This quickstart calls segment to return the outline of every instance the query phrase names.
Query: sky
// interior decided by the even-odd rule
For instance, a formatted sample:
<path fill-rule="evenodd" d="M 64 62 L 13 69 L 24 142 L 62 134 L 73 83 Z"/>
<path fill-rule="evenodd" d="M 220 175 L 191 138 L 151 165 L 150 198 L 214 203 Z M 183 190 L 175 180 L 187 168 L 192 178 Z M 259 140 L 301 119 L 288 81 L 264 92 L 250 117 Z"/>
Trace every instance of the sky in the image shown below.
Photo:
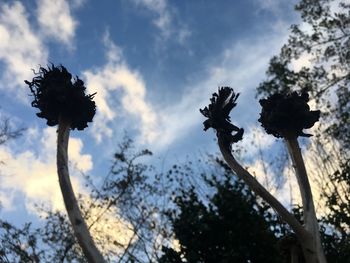
<path fill-rule="evenodd" d="M 220 86 L 231 86 L 240 94 L 237 107 L 232 114 L 233 123 L 246 129 L 246 139 L 242 143 L 250 151 L 250 139 L 259 137 L 262 148 L 271 146 L 275 140 L 257 131 L 259 107 L 255 89 L 266 77 L 265 73 L 270 58 L 278 53 L 288 36 L 290 25 L 298 22 L 298 17 L 293 8 L 295 1 L 285 0 L 191 0 L 103 0 L 99 1 L 87 0 L 0 0 L 0 117 L 9 118 L 14 126 L 27 128 L 22 137 L 0 148 L 0 159 L 5 163 L 1 165 L 0 187 L 1 217 L 20 222 L 38 219 L 33 204 L 46 201 L 55 209 L 64 209 L 58 187 L 55 163 L 56 127 L 46 127 L 45 120 L 36 117 L 36 109 L 31 107 L 30 93 L 24 81 L 34 78 L 33 70 L 50 63 L 61 64 L 84 81 L 90 94 L 96 92 L 97 114 L 87 130 L 72 132 L 69 151 L 73 184 L 77 191 L 84 191 L 80 172 L 88 173 L 97 177 L 106 175 L 114 153 L 125 134 L 133 138 L 138 148 L 149 148 L 154 154 L 154 161 L 179 162 L 199 154 L 218 152 L 214 131 L 203 132 L 203 117 L 198 110 L 207 105 L 212 94 Z"/>

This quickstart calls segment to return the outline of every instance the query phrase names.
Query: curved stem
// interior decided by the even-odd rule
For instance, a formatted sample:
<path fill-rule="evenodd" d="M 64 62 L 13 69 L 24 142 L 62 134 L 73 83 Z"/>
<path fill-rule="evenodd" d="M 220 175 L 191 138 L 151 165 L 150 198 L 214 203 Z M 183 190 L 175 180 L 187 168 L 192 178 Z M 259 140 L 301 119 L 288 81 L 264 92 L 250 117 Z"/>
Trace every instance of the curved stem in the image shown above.
<path fill-rule="evenodd" d="M 323 250 L 320 236 L 318 223 L 314 206 L 311 188 L 305 166 L 302 155 L 301 150 L 298 143 L 297 138 L 287 138 L 286 141 L 287 147 L 292 160 L 293 166 L 296 172 L 297 181 L 299 186 L 303 207 L 303 213 L 305 228 L 312 236 L 313 241 L 313 252 L 314 256 L 310 255 L 310 257 L 317 257 L 313 262 L 323 263 L 327 263 Z"/>
<path fill-rule="evenodd" d="M 73 230 L 78 242 L 81 247 L 86 258 L 90 263 L 101 263 L 105 262 L 101 254 L 97 248 L 88 230 L 86 223 L 82 216 L 76 199 L 74 193 L 71 183 L 68 168 L 68 152 L 67 154 L 70 129 L 70 121 L 60 118 L 58 128 L 57 151 L 57 169 L 59 180 L 59 182 L 64 202 Z"/>
<path fill-rule="evenodd" d="M 257 181 L 253 175 L 252 175 L 245 169 L 239 164 L 233 156 L 230 149 L 225 143 L 218 135 L 218 141 L 220 150 L 226 162 L 229 166 L 236 174 L 239 178 L 243 180 L 250 188 L 273 208 L 278 214 L 293 230 L 300 241 L 310 239 L 310 235 L 292 214 L 272 195 Z"/>

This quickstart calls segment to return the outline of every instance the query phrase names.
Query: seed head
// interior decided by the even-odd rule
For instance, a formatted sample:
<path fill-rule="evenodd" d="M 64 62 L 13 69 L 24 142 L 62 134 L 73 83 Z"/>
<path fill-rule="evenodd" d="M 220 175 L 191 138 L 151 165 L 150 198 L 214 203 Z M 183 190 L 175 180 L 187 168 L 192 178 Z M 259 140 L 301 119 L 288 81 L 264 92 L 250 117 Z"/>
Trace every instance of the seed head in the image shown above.
<path fill-rule="evenodd" d="M 86 88 L 83 81 L 77 77 L 72 80 L 72 76 L 63 65 L 57 66 L 53 65 L 47 67 L 49 68 L 40 67 L 38 72 L 34 72 L 36 76 L 32 80 L 31 82 L 26 80 L 25 82 L 29 87 L 34 99 L 31 104 L 34 107 L 40 110 L 37 114 L 38 117 L 47 119 L 47 126 L 54 126 L 58 124 L 60 116 L 71 121 L 71 129 L 75 129 L 82 130 L 88 126 L 87 123 L 92 121 L 96 111 L 96 106 L 94 101 L 92 100 L 95 94 L 87 95 L 85 94 Z"/>
<path fill-rule="evenodd" d="M 262 107 L 262 112 L 261 110 L 259 121 L 265 129 L 267 133 L 279 138 L 288 138 L 302 136 L 307 138 L 313 135 L 303 133 L 303 129 L 309 129 L 319 120 L 320 114 L 320 110 L 311 111 L 308 104 L 309 98 L 308 94 L 305 92 L 301 92 L 300 96 L 296 91 L 288 94 L 283 94 L 279 93 L 272 95 L 266 99 L 262 99 L 259 101 Z"/>
<path fill-rule="evenodd" d="M 210 100 L 211 103 L 203 109 L 200 109 L 200 112 L 208 119 L 203 122 L 205 131 L 210 128 L 216 129 L 218 136 L 230 145 L 241 140 L 244 132 L 244 130 L 232 124 L 229 115 L 232 109 L 237 105 L 236 101 L 239 95 L 234 92 L 232 88 L 228 87 L 222 87 L 218 89 L 218 93 L 213 93 L 212 97 Z M 233 131 L 238 132 L 234 135 L 231 135 Z"/>

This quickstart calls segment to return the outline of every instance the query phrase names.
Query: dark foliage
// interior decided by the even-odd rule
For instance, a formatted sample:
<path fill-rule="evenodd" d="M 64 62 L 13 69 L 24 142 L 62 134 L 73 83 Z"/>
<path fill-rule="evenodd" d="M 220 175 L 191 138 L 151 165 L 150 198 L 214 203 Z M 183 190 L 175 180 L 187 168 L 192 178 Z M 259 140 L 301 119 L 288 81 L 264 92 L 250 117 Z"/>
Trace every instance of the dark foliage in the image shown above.
<path fill-rule="evenodd" d="M 148 179 L 148 173 L 152 172 L 152 167 L 139 161 L 141 159 L 152 154 L 149 150 L 136 151 L 133 147 L 132 140 L 126 138 L 120 145 L 119 150 L 115 153 L 111 169 L 102 182 L 96 184 L 88 174 L 84 176 L 86 189 L 90 189 L 89 196 L 78 194 L 80 208 L 96 243 L 103 252 L 106 262 L 154 262 L 161 249 L 160 236 L 167 224 L 159 224 L 166 217 L 159 214 L 163 204 L 169 204 L 166 196 L 171 194 L 170 187 L 160 183 L 161 174 L 156 175 L 157 178 Z M 56 262 L 83 263 L 87 262 L 76 239 L 72 228 L 65 213 L 58 211 L 53 211 L 46 207 L 36 206 L 42 220 L 39 228 L 32 228 L 29 224 L 22 228 L 18 228 L 11 224 L 0 221 L 0 262 L 28 262 L 32 263 L 43 262 Z M 28 245 L 28 240 L 32 240 L 32 247 Z M 36 258 L 30 261 L 29 258 Z"/>
<path fill-rule="evenodd" d="M 43 227 L 37 228 L 33 228 L 29 222 L 22 227 L 17 227 L 6 221 L 0 220 L 0 263 L 12 263 L 17 262 L 30 263 L 49 262 L 86 263 L 86 261 L 79 246 L 76 241 L 72 230 L 65 216 L 57 212 L 50 212 L 45 218 L 45 223 Z"/>
<path fill-rule="evenodd" d="M 2 145 L 6 143 L 10 140 L 15 139 L 21 136 L 25 130 L 25 128 L 15 128 L 11 126 L 13 126 L 8 118 L 2 118 L 4 119 L 0 119 L 0 145 Z"/>
<path fill-rule="evenodd" d="M 331 176 L 331 181 L 327 184 L 332 184 L 342 186 L 335 189 L 331 192 L 324 192 L 323 194 L 326 199 L 326 204 L 329 211 L 327 215 L 323 217 L 323 222 L 333 230 L 331 231 L 324 229 L 324 241 L 326 253 L 329 255 L 329 262 L 350 262 L 350 238 L 349 234 L 350 218 L 350 204 L 349 206 L 350 198 L 350 160 L 345 160 L 340 166 Z"/>
<path fill-rule="evenodd" d="M 39 262 L 43 251 L 38 248 L 36 234 L 30 231 L 30 224 L 26 224 L 23 228 L 17 228 L 12 225 L 6 221 L 0 220 L 0 239 L 1 243 L 0 250 L 0 262 L 6 263 L 19 262 Z"/>
<path fill-rule="evenodd" d="M 239 128 L 231 123 L 229 114 L 233 108 L 237 105 L 236 101 L 239 95 L 234 92 L 232 88 L 228 87 L 222 87 L 218 89 L 218 93 L 213 93 L 212 97 L 210 100 L 211 103 L 203 109 L 200 109 L 200 112 L 208 119 L 203 122 L 205 131 L 210 128 L 216 129 L 218 137 L 219 135 L 226 143 L 230 145 L 241 140 L 244 132 L 243 128 Z M 231 135 L 233 131 L 238 132 L 234 135 Z"/>
<path fill-rule="evenodd" d="M 286 138 L 302 136 L 307 137 L 312 136 L 303 132 L 303 129 L 310 129 L 318 120 L 320 115 L 320 111 L 310 111 L 310 106 L 306 103 L 310 100 L 307 92 L 303 92 L 299 95 L 297 92 L 293 92 L 285 95 L 279 93 L 272 95 L 266 99 L 262 99 L 259 101 L 262 107 L 262 112 L 261 110 L 259 121 L 265 129 L 267 133 L 279 138 L 281 137 Z"/>
<path fill-rule="evenodd" d="M 82 130 L 87 127 L 87 123 L 92 121 L 96 111 L 95 102 L 92 100 L 95 94 L 87 95 L 85 94 L 86 88 L 83 81 L 77 77 L 72 82 L 72 76 L 64 66 L 57 66 L 53 65 L 46 69 L 42 67 L 39 68 L 39 72 L 35 73 L 35 76 L 31 82 L 25 80 L 25 82 L 29 87 L 34 98 L 32 106 L 39 109 L 41 111 L 37 115 L 38 117 L 46 119 L 49 126 L 54 126 L 58 124 L 60 116 L 71 122 L 71 128 L 74 129 Z"/>
<path fill-rule="evenodd" d="M 338 88 L 336 92 L 338 99 L 337 103 L 337 107 L 334 111 L 332 116 L 334 117 L 333 123 L 327 128 L 327 134 L 331 135 L 336 139 L 341 142 L 343 149 L 350 149 L 350 135 L 349 137 L 350 131 L 350 92 L 349 87 L 343 86 Z"/>
<path fill-rule="evenodd" d="M 180 254 L 175 250 L 171 248 L 165 247 L 164 248 L 163 246 L 162 251 L 164 254 L 159 260 L 158 263 L 183 263 L 183 261 L 181 258 Z"/>
<path fill-rule="evenodd" d="M 281 225 L 276 224 L 276 220 L 268 210 L 268 207 L 257 201 L 255 196 L 239 181 L 233 181 L 226 177 L 223 182 L 214 178 L 206 181 L 208 184 L 215 189 L 215 194 L 206 201 L 200 199 L 194 188 L 188 191 L 183 191 L 181 195 L 177 196 L 175 200 L 177 207 L 174 211 L 169 212 L 175 237 L 179 240 L 180 246 L 180 251 L 178 252 L 168 248 L 164 249 L 164 255 L 159 262 L 184 262 L 196 263 L 201 262 L 205 263 L 218 262 L 253 262 L 260 263 L 267 262 L 271 263 L 275 262 L 284 263 L 284 257 L 279 253 L 277 236 L 282 233 Z M 181 257 L 185 260 L 181 261 Z"/>

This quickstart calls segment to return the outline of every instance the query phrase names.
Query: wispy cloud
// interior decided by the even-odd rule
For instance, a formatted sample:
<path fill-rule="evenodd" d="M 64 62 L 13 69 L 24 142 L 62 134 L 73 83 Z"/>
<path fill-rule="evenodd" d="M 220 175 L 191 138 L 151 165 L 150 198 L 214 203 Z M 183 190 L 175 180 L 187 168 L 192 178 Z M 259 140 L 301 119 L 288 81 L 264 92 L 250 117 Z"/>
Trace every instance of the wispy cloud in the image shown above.
<path fill-rule="evenodd" d="M 137 6 L 144 7 L 151 11 L 155 13 L 156 17 L 153 21 L 154 25 L 161 30 L 162 34 L 167 37 L 169 36 L 171 28 L 171 24 L 172 16 L 169 9 L 168 4 L 166 0 L 132 0 Z"/>
<path fill-rule="evenodd" d="M 135 118 L 127 118 L 127 127 L 137 127 L 142 142 L 146 143 L 155 151 L 164 149 L 191 133 L 195 127 L 199 128 L 203 119 L 198 110 L 208 104 L 209 98 L 212 92 L 216 91 L 217 87 L 222 85 L 233 86 L 237 92 L 243 92 L 239 102 L 240 112 L 234 122 L 238 125 L 247 125 L 252 128 L 252 122 L 256 121 L 258 116 L 253 120 L 253 114 L 257 114 L 258 103 L 255 98 L 255 89 L 264 76 L 270 57 L 277 52 L 287 36 L 273 31 L 263 37 L 245 40 L 234 43 L 223 51 L 216 62 L 208 66 L 201 81 L 185 88 L 182 92 L 182 97 L 172 104 L 164 105 L 155 104 L 157 100 L 153 100 L 151 104 L 146 98 L 147 87 L 140 73 L 129 68 L 123 56 L 121 49 L 111 41 L 107 33 L 104 38 L 106 49 L 107 64 L 102 67 L 92 70 L 88 70 L 83 73 L 90 93 L 97 92 L 96 101 L 98 108 L 97 115 L 92 127 L 96 140 L 101 142 L 104 137 L 111 137 L 114 132 L 112 122 L 117 119 L 117 111 L 129 114 Z M 271 144 L 270 140 L 266 140 L 266 145 Z"/>
<path fill-rule="evenodd" d="M 143 7 L 147 9 L 152 12 L 155 16 L 152 22 L 159 29 L 161 34 L 161 38 L 166 40 L 171 37 L 176 40 L 181 44 L 184 44 L 187 38 L 191 36 L 191 31 L 183 24 L 178 21 L 175 21 L 176 17 L 175 13 L 167 0 L 132 0 L 136 5 L 141 8 Z"/>
<path fill-rule="evenodd" d="M 282 19 L 284 18 L 285 20 L 286 10 L 286 6 L 290 6 L 288 7 L 290 8 L 298 2 L 294 0 L 290 1 L 291 0 L 254 0 L 254 1 L 257 5 L 258 8 L 257 9 L 258 12 L 263 11 L 267 11 L 273 14 L 273 15 Z"/>
<path fill-rule="evenodd" d="M 157 133 L 156 126 L 156 122 L 157 116 L 151 105 L 146 100 L 146 87 L 141 75 L 135 70 L 130 69 L 123 57 L 121 49 L 110 40 L 108 32 L 103 39 L 106 49 L 107 63 L 103 67 L 83 72 L 83 76 L 87 80 L 87 84 L 89 93 L 93 93 L 97 92 L 95 99 L 98 109 L 92 128 L 95 137 L 99 143 L 104 136 L 111 137 L 113 132 L 110 124 L 117 116 L 116 111 L 119 109 L 132 116 L 140 123 L 139 128 L 141 141 L 147 142 L 154 141 Z"/>
<path fill-rule="evenodd" d="M 30 70 L 36 68 L 40 65 L 45 65 L 48 60 L 49 47 L 44 43 L 48 39 L 52 39 L 64 43 L 66 47 L 71 48 L 74 39 L 77 23 L 71 13 L 71 9 L 67 1 L 61 0 L 37 0 L 37 13 L 36 17 L 38 20 L 39 28 L 29 22 L 29 12 L 20 1 L 13 1 L 10 3 L 0 3 L 0 60 L 4 68 L 1 76 L 2 80 L 0 86 L 0 88 L 12 88 L 12 90 L 17 97 L 24 100 L 26 94 L 22 89 L 18 89 L 19 86 L 23 86 L 23 80 L 32 78 L 33 72 Z M 70 3 L 74 6 L 79 6 L 83 4 L 83 0 L 75 0 Z"/>
<path fill-rule="evenodd" d="M 233 122 L 239 125 L 250 125 L 258 119 L 253 117 L 257 112 L 258 103 L 255 98 L 255 89 L 264 76 L 270 57 L 278 52 L 287 35 L 280 34 L 275 32 L 271 32 L 264 36 L 251 38 L 234 43 L 223 51 L 218 60 L 209 66 L 206 72 L 203 72 L 203 80 L 184 89 L 182 98 L 177 102 L 163 109 L 158 127 L 162 132 L 162 137 L 156 142 L 158 146 L 163 147 L 171 144 L 189 134 L 193 128 L 198 127 L 203 120 L 203 118 L 199 113 L 198 109 L 203 107 L 208 104 L 211 94 L 216 91 L 218 86 L 232 86 L 236 92 L 242 93 L 239 101 L 237 110 L 233 112 L 234 118 Z"/>
<path fill-rule="evenodd" d="M 283 3 L 279 0 L 256 0 L 261 9 L 271 11 L 275 13 L 278 13 L 282 10 L 280 10 Z"/>
<path fill-rule="evenodd" d="M 24 195 L 24 202 L 28 210 L 33 211 L 33 203 L 43 203 L 50 204 L 53 209 L 63 210 L 64 208 L 61 194 L 58 182 L 55 158 L 56 153 L 55 149 L 56 145 L 56 128 L 47 128 L 41 132 L 34 129 L 30 129 L 31 132 L 24 136 L 30 136 L 27 141 L 32 141 L 32 147 L 36 146 L 41 150 L 37 153 L 31 150 L 15 151 L 10 147 L 1 146 L 0 151 L 0 159 L 5 163 L 1 168 L 0 186 L 2 197 L 7 195 L 14 197 L 20 194 Z M 91 170 L 93 166 L 91 155 L 82 153 L 83 144 L 81 140 L 76 138 L 71 138 L 69 145 L 69 154 L 71 166 L 83 172 L 87 172 Z M 83 190 L 82 182 L 74 175 L 72 181 L 74 189 L 79 192 Z M 14 204 L 11 199 L 7 198 L 4 199 L 0 197 L 5 209 L 15 209 Z M 39 143 L 35 143 L 37 139 Z"/>
<path fill-rule="evenodd" d="M 32 75 L 31 68 L 35 68 L 38 64 L 46 62 L 48 53 L 47 48 L 42 43 L 36 31 L 29 24 L 27 12 L 24 7 L 20 2 L 15 1 L 11 4 L 0 4 L 0 60 L 3 64 L 5 68 L 4 73 L 2 73 L 2 88 L 13 88 L 18 85 L 22 85 L 24 79 L 28 79 Z M 16 92 L 16 95 L 20 95 L 20 92 Z"/>
<path fill-rule="evenodd" d="M 71 47 L 73 39 L 75 35 L 75 31 L 77 24 L 77 22 L 71 14 L 71 9 L 67 1 L 63 0 L 37 0 L 37 18 L 41 29 L 43 33 L 47 36 L 55 39 Z M 73 4 L 80 5 L 83 3 L 78 1 L 73 1 Z"/>
<path fill-rule="evenodd" d="M 0 188 L 0 200 L 2 212 L 16 211 L 23 203 L 28 212 L 38 216 L 44 213 L 35 207 L 36 203 L 54 211 L 65 211 L 65 209 L 57 175 L 56 160 L 56 129 L 51 127 L 40 131 L 35 128 L 28 129 L 23 138 L 29 148 L 34 147 L 35 151 L 28 150 L 16 151 L 12 149 L 11 144 L 8 147 L 0 146 L 0 160 L 4 163 L 1 167 Z M 116 215 L 120 213 L 117 208 L 113 207 L 106 211 L 101 211 L 102 203 L 100 207 L 95 200 L 91 200 L 83 183 L 83 179 L 77 175 L 81 172 L 89 172 L 93 167 L 91 155 L 83 153 L 83 144 L 81 140 L 77 138 L 70 138 L 68 153 L 70 161 L 70 171 L 72 183 L 75 193 L 82 194 L 82 199 L 78 200 L 86 207 L 90 207 L 93 201 L 95 203 L 89 211 L 89 217 L 86 222 L 91 225 L 99 216 L 99 222 L 104 222 L 94 224 L 91 231 L 94 236 L 102 238 L 102 240 L 111 240 L 110 244 L 104 244 L 102 245 L 105 250 L 113 250 L 118 253 L 120 250 L 113 245 L 114 240 L 120 244 L 126 245 L 135 241 L 131 224 Z"/>

